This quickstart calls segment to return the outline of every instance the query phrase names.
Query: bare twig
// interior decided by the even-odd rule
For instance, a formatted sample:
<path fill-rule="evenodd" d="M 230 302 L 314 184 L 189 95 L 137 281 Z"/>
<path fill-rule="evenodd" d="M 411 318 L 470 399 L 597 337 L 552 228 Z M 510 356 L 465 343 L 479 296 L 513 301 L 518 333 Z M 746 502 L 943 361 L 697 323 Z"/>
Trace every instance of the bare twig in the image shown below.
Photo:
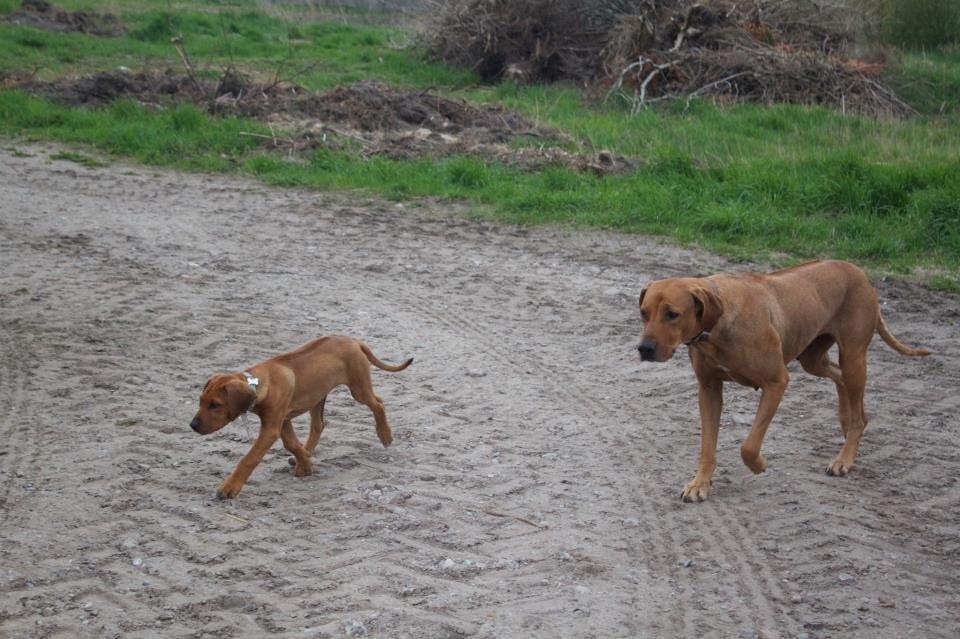
<path fill-rule="evenodd" d="M 696 97 L 703 94 L 712 89 L 729 82 L 734 79 L 751 73 L 752 72 L 745 71 L 730 75 L 721 79 L 707 84 L 688 94 L 683 112 L 687 111 L 692 100 Z"/>
<path fill-rule="evenodd" d="M 467 508 L 467 510 L 481 513 L 500 518 L 509 518 L 534 527 L 540 529 L 546 528 L 544 526 L 536 523 L 528 519 L 500 512 L 482 508 L 480 509 Z"/>
<path fill-rule="evenodd" d="M 183 42 L 183 38 L 182 34 L 171 39 L 171 42 L 179 55 L 190 79 L 196 89 L 202 94 L 205 93 L 197 77 L 186 50 Z"/>

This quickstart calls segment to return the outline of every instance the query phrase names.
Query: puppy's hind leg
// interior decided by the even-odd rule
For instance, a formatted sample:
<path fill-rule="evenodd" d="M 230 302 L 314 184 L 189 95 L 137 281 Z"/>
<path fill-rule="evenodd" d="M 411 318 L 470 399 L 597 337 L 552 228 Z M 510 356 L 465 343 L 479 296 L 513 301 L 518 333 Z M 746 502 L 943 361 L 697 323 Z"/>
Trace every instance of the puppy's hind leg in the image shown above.
<path fill-rule="evenodd" d="M 390 446 L 393 440 L 391 429 L 387 421 L 383 402 L 373 391 L 369 368 L 365 367 L 361 374 L 356 375 L 350 382 L 350 391 L 355 400 L 369 407 L 375 417 L 377 435 L 384 447 Z"/>

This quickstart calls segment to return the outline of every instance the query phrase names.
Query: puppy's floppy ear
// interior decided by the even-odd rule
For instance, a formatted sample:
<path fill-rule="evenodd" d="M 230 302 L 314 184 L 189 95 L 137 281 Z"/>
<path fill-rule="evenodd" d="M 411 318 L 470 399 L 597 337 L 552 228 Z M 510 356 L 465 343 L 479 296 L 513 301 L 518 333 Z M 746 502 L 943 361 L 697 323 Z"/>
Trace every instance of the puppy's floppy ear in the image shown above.
<path fill-rule="evenodd" d="M 723 303 L 715 290 L 707 286 L 694 288 L 691 292 L 694 300 L 697 316 L 699 318 L 702 330 L 711 332 L 723 313 L 724 309 Z"/>
<path fill-rule="evenodd" d="M 226 399 L 225 404 L 227 408 L 228 416 L 231 421 L 235 419 L 247 411 L 256 398 L 256 393 L 247 383 L 239 379 L 232 379 L 223 386 L 226 393 Z"/>
<path fill-rule="evenodd" d="M 641 292 L 639 297 L 638 306 L 642 306 L 643 301 L 648 288 L 649 287 L 644 287 Z"/>
<path fill-rule="evenodd" d="M 201 392 L 207 391 L 206 390 L 209 385 L 210 385 L 212 378 L 209 378 L 206 382 Z"/>

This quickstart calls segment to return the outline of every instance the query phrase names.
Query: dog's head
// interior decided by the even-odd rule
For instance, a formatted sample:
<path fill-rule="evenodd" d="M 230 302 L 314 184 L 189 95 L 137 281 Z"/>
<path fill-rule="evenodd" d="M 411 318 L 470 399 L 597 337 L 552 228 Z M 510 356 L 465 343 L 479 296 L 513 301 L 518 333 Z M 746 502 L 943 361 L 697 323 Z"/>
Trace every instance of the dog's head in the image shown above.
<path fill-rule="evenodd" d="M 653 282 L 641 292 L 639 300 L 640 312 L 644 327 L 638 350 L 643 361 L 665 362 L 671 358 L 679 345 L 690 341 L 705 331 L 711 331 L 723 313 L 723 305 L 714 289 L 707 281 L 697 278 L 672 278 Z"/>
<path fill-rule="evenodd" d="M 256 398 L 256 394 L 240 373 L 235 374 L 216 374 L 209 379 L 201 392 L 198 411 L 190 424 L 191 428 L 196 432 L 202 434 L 209 434 L 219 430 L 245 412 Z"/>

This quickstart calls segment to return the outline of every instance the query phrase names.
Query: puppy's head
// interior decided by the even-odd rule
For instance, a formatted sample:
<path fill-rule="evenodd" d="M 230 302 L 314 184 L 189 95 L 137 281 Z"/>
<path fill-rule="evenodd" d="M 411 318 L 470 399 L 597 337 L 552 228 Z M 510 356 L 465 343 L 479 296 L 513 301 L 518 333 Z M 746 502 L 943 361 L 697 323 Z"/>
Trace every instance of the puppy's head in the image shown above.
<path fill-rule="evenodd" d="M 208 380 L 201 393 L 198 411 L 190 424 L 191 428 L 199 434 L 210 434 L 222 428 L 247 410 L 255 399 L 256 393 L 248 384 L 241 374 L 216 374 Z"/>
<path fill-rule="evenodd" d="M 722 302 L 708 283 L 699 278 L 672 278 L 653 282 L 641 292 L 639 303 L 644 329 L 638 350 L 643 361 L 665 362 L 671 358 L 679 344 L 690 341 L 702 332 L 712 330 L 723 312 Z"/>

